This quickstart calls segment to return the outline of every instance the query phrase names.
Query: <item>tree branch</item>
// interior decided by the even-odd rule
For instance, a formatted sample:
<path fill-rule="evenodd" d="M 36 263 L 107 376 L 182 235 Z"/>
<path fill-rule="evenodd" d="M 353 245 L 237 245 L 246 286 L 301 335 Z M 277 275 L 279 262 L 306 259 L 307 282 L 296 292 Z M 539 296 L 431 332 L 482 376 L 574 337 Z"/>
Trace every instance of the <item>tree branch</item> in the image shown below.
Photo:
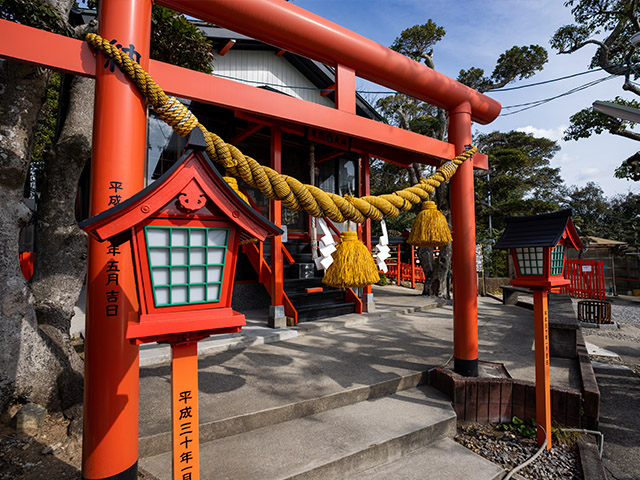
<path fill-rule="evenodd" d="M 610 133 L 623 137 L 631 139 L 636 141 L 640 141 L 640 133 L 637 133 L 630 130 L 625 129 L 621 129 L 619 130 L 610 130 Z"/>
<path fill-rule="evenodd" d="M 579 50 L 589 44 L 594 44 L 602 48 L 608 49 L 603 42 L 594 39 L 590 39 L 583 42 L 577 44 L 566 50 L 558 50 L 558 54 L 570 54 L 575 52 Z"/>
<path fill-rule="evenodd" d="M 640 96 L 640 88 L 628 80 L 623 84 L 622 89 L 628 91 L 629 91 L 639 96 Z"/>

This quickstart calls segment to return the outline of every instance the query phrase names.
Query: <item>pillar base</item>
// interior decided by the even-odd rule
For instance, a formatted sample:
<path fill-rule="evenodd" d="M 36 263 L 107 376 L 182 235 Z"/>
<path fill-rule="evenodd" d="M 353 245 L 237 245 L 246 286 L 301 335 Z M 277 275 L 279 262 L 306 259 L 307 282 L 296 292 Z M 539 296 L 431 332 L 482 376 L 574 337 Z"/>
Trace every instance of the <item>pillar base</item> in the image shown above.
<path fill-rule="evenodd" d="M 372 293 L 368 293 L 370 294 L 365 294 L 363 300 L 363 312 L 366 313 L 371 313 L 376 311 L 376 309 L 374 299 L 374 294 Z"/>
<path fill-rule="evenodd" d="M 118 474 L 107 477 L 103 477 L 99 479 L 89 479 L 82 475 L 82 480 L 138 480 L 138 462 L 136 461 L 133 465 L 126 470 Z"/>
<path fill-rule="evenodd" d="M 454 372 L 460 375 L 467 377 L 478 377 L 478 359 L 472 360 L 466 360 L 454 358 Z"/>
<path fill-rule="evenodd" d="M 271 305 L 269 308 L 268 325 L 271 328 L 283 328 L 287 327 L 287 322 L 283 305 L 277 306 Z"/>

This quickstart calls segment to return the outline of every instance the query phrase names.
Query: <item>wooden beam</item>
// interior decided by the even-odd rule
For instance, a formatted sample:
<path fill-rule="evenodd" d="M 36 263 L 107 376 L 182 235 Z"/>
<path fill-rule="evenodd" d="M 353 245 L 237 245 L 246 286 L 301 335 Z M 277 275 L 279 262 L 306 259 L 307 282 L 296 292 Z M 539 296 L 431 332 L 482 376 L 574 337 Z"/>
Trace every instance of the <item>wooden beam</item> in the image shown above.
<path fill-rule="evenodd" d="M 229 141 L 229 143 L 234 144 L 238 143 L 242 141 L 256 133 L 260 130 L 266 126 L 262 123 L 257 124 L 253 124 L 249 125 L 246 129 L 232 137 Z"/>
<path fill-rule="evenodd" d="M 159 85 L 169 94 L 227 108 L 300 126 L 312 126 L 352 137 L 352 145 L 359 142 L 365 144 L 360 151 L 368 151 L 374 156 L 408 164 L 416 162 L 431 164 L 454 157 L 454 148 L 451 144 L 339 110 L 277 93 L 157 61 L 150 60 L 149 72 Z M 21 25 L 0 19 L 0 57 L 18 60 L 84 76 L 95 77 L 96 61 L 93 52 L 85 42 Z"/>
<path fill-rule="evenodd" d="M 221 56 L 223 56 L 235 45 L 236 41 L 235 39 L 231 39 L 219 50 L 218 54 Z"/>

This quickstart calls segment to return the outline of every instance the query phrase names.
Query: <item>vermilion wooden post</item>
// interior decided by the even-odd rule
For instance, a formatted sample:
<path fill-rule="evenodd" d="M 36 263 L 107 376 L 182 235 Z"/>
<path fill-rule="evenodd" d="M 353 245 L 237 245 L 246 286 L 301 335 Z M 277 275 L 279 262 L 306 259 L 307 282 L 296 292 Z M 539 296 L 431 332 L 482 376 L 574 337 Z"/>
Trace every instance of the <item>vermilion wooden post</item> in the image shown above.
<path fill-rule="evenodd" d="M 285 319 L 283 296 L 283 265 L 282 240 L 280 236 L 271 238 L 271 268 L 272 272 L 271 295 L 271 305 L 269 315 L 269 323 L 271 327 L 287 326 L 282 324 L 284 317 Z M 281 172 L 281 158 L 282 154 L 281 133 L 281 127 L 271 127 L 271 168 L 278 172 Z M 278 227 L 282 225 L 281 202 L 270 200 L 270 220 Z"/>
<path fill-rule="evenodd" d="M 137 478 L 138 441 L 138 347 L 131 344 L 125 337 L 128 318 L 137 311 L 137 297 L 129 244 L 116 247 L 90 239 L 88 256 L 86 336 L 85 341 L 85 371 L 83 457 L 82 474 L 84 479 L 113 479 L 124 480 Z M 143 188 L 146 145 L 146 104 L 134 85 L 117 68 L 98 54 L 96 69 L 96 87 L 91 179 L 91 215 L 95 215 L 133 195 Z M 99 11 L 99 28 L 102 36 L 118 45 L 138 61 L 144 68 L 148 68 L 152 0 L 102 0 Z"/>
<path fill-rule="evenodd" d="M 472 161 L 468 160 L 459 166 L 456 173 L 450 181 L 450 194 L 452 233 L 453 302 L 454 318 L 454 371 L 465 376 L 478 376 L 477 294 L 475 236 L 475 213 L 473 167 Z M 466 145 L 471 144 L 471 108 L 468 102 L 464 102 L 449 112 L 449 142 L 455 145 L 455 154 L 458 155 L 464 151 Z"/>
<path fill-rule="evenodd" d="M 366 196 L 370 195 L 370 157 L 368 153 L 363 153 L 360 159 L 361 165 L 361 187 L 360 196 Z M 362 295 L 363 308 L 366 313 L 373 310 L 374 301 L 371 284 L 363 288 Z M 365 245 L 370 252 L 372 248 L 371 237 L 371 219 L 367 219 L 362 225 L 362 238 Z"/>
<path fill-rule="evenodd" d="M 192 480 L 199 480 L 199 445 L 198 402 L 198 378 L 197 341 L 192 342 L 176 343 L 171 345 L 172 349 L 172 356 L 171 379 L 172 385 L 171 400 L 172 406 L 173 480 L 182 480 L 186 478 Z"/>
<path fill-rule="evenodd" d="M 548 294 L 545 289 L 533 288 L 534 304 L 534 327 L 535 351 L 536 407 L 537 433 L 537 442 L 538 446 L 542 446 L 545 440 L 547 441 L 546 450 L 551 449 L 551 416 L 550 393 L 550 365 L 549 342 L 548 311 Z"/>
<path fill-rule="evenodd" d="M 353 69 L 341 64 L 336 64 L 336 80 L 335 103 L 335 107 L 340 110 L 355 114 L 356 112 L 356 97 L 355 93 L 356 81 L 356 77 L 354 69 Z"/>

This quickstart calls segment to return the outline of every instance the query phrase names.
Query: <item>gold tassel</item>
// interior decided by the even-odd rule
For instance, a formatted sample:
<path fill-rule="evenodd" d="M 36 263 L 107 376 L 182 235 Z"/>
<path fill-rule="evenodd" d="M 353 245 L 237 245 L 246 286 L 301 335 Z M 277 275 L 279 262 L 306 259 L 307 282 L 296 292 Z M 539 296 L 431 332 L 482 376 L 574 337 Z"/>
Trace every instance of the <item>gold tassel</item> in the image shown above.
<path fill-rule="evenodd" d="M 224 176 L 223 178 L 227 183 L 235 192 L 241 199 L 245 201 L 245 203 L 250 204 L 248 199 L 244 193 L 240 190 L 238 184 L 237 179 L 231 176 Z"/>
<path fill-rule="evenodd" d="M 371 254 L 364 244 L 359 240 L 355 231 L 347 231 L 341 233 L 341 240 L 332 256 L 334 261 L 327 270 L 323 279 L 324 284 L 337 288 L 362 287 L 379 282 L 379 275 L 375 263 Z"/>
<path fill-rule="evenodd" d="M 407 243 L 420 247 L 432 248 L 446 245 L 450 243 L 452 239 L 448 224 L 444 215 L 437 209 L 436 204 L 432 201 L 424 201 L 422 207 L 422 209 L 417 216 L 413 224 Z"/>

